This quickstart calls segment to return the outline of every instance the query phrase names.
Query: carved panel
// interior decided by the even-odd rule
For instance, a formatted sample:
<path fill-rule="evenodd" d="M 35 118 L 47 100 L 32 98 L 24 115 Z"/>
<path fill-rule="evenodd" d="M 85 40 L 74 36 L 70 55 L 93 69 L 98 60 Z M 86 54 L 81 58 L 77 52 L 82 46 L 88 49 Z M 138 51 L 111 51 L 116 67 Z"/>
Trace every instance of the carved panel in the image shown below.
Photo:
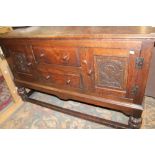
<path fill-rule="evenodd" d="M 125 75 L 126 62 L 124 61 L 120 58 L 120 59 L 117 57 L 113 57 L 99 56 L 94 57 L 96 58 L 95 63 L 96 61 L 96 82 L 97 86 L 104 87 L 110 87 L 114 88 L 123 89 L 124 85 Z"/>
<path fill-rule="evenodd" d="M 14 69 L 19 72 L 30 73 L 30 69 L 27 64 L 28 64 L 28 62 L 26 58 L 26 55 L 23 53 L 13 53 L 13 58 L 15 66 L 14 65 L 15 68 Z"/>

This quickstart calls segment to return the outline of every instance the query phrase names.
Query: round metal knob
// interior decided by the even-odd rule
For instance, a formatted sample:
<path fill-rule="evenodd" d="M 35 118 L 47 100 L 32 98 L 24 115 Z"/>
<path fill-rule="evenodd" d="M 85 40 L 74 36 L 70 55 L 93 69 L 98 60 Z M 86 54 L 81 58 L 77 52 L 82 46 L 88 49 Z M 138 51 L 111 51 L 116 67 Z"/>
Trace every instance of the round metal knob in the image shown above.
<path fill-rule="evenodd" d="M 66 84 L 70 84 L 71 80 L 67 80 L 66 83 Z"/>
<path fill-rule="evenodd" d="M 50 77 L 52 76 L 48 75 L 44 78 L 46 78 L 46 80 L 50 79 Z"/>

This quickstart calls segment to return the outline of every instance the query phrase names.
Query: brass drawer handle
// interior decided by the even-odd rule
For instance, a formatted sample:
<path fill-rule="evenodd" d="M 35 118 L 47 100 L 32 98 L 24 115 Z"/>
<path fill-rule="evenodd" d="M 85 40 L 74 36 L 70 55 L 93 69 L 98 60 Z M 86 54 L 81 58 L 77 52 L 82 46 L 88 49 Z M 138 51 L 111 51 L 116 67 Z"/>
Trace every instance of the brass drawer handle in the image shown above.
<path fill-rule="evenodd" d="M 70 84 L 71 80 L 67 80 L 66 83 L 66 84 Z"/>
<path fill-rule="evenodd" d="M 83 60 L 82 62 L 83 64 L 87 64 L 87 60 Z"/>
<path fill-rule="evenodd" d="M 31 66 L 33 64 L 30 62 L 26 64 L 28 65 L 26 66 Z"/>
<path fill-rule="evenodd" d="M 52 76 L 48 75 L 44 78 L 46 78 L 46 80 L 50 79 L 51 77 Z"/>
<path fill-rule="evenodd" d="M 61 59 L 64 61 L 68 61 L 69 60 L 69 56 L 67 55 L 66 55 Z"/>
<path fill-rule="evenodd" d="M 91 69 L 88 71 L 88 74 L 90 77 L 93 71 Z"/>
<path fill-rule="evenodd" d="M 40 58 L 44 57 L 45 55 L 46 54 L 42 53 L 40 54 Z"/>

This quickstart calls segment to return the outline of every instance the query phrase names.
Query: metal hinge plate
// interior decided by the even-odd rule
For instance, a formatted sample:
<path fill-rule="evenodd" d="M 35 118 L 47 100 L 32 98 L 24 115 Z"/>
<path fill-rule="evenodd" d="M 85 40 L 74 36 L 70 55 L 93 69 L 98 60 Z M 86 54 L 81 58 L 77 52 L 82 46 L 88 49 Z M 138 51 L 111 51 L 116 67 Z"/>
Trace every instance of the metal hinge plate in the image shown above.
<path fill-rule="evenodd" d="M 139 88 L 140 87 L 136 85 L 132 87 L 131 91 L 131 95 L 136 95 L 138 92 Z"/>
<path fill-rule="evenodd" d="M 144 62 L 144 58 L 140 57 L 137 57 L 135 61 L 136 68 L 138 69 L 142 69 Z"/>

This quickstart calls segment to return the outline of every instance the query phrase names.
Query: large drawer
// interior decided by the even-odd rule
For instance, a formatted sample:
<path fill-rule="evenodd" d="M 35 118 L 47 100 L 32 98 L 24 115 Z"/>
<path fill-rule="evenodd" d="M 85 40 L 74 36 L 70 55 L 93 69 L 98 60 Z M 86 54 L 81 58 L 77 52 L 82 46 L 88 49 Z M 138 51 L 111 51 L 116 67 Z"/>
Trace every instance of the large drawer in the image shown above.
<path fill-rule="evenodd" d="M 78 49 L 77 48 L 67 47 L 57 47 L 41 46 L 33 46 L 32 48 L 34 55 L 36 63 L 43 63 L 52 64 L 61 65 L 72 66 L 76 66 L 76 67 L 80 66 L 80 57 L 78 51 Z"/>

